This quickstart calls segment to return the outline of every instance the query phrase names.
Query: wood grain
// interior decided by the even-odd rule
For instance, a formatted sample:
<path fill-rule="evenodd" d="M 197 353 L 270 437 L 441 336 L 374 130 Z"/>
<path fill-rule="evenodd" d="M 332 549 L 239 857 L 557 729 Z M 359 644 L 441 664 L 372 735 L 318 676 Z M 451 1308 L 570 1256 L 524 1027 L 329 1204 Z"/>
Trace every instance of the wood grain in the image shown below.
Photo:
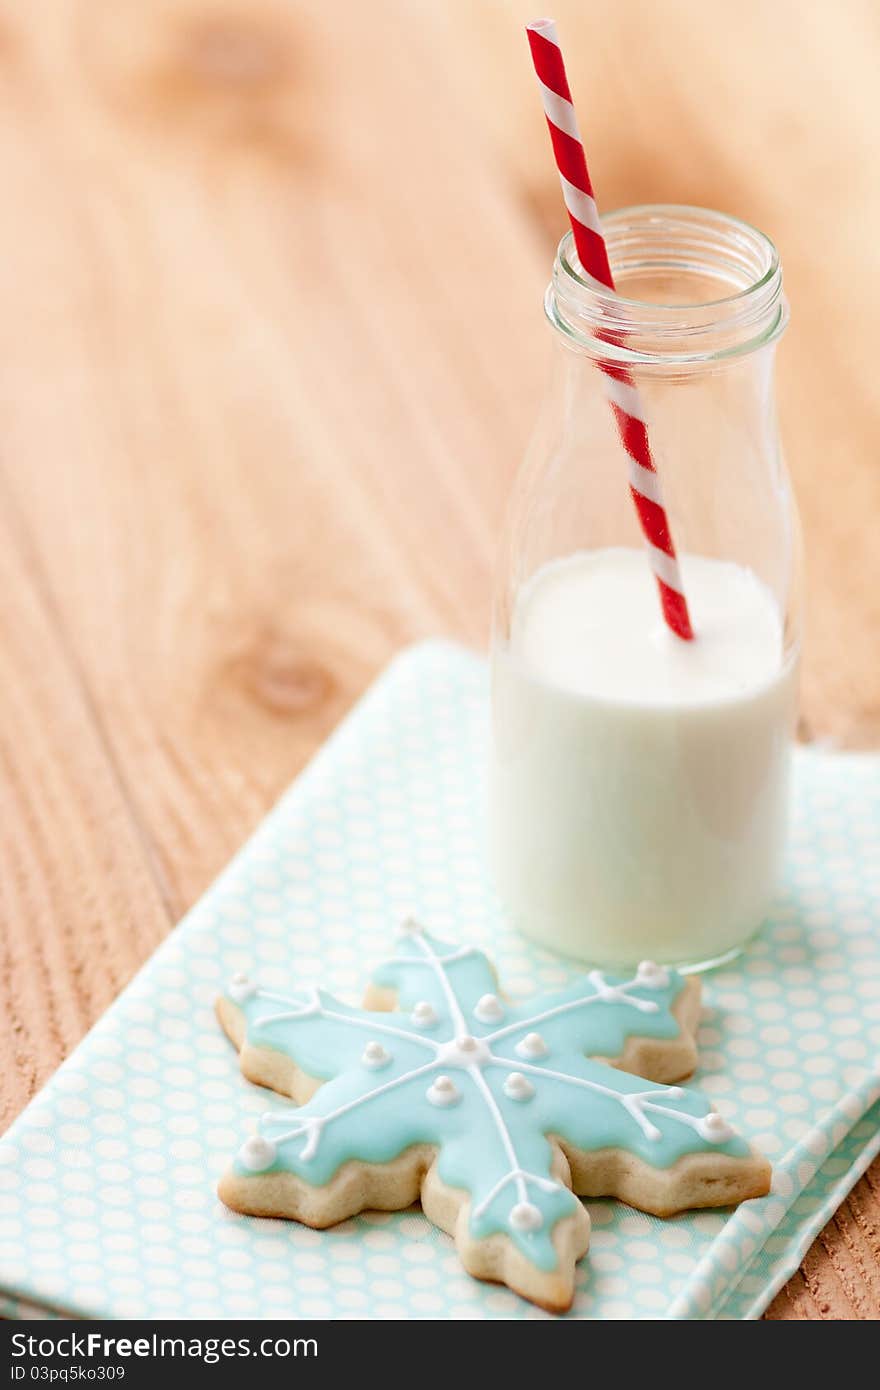
<path fill-rule="evenodd" d="M 547 349 L 538 306 L 562 217 L 520 26 L 529 9 L 517 0 L 389 0 L 321 6 L 286 0 L 57 0 L 52 7 L 0 4 L 0 303 L 0 549 L 3 953 L 0 981 L 4 1116 L 11 1118 L 213 876 L 375 673 L 403 642 L 442 631 L 479 645 L 485 640 L 492 562 L 503 504 L 542 386 Z M 805 522 L 811 581 L 804 715 L 813 734 L 864 745 L 880 735 L 880 669 L 871 641 L 880 617 L 880 553 L 874 539 L 880 488 L 874 453 L 880 397 L 870 344 L 877 308 L 876 69 L 880 32 L 869 0 L 837 7 L 693 0 L 567 0 L 557 5 L 603 206 L 661 198 L 728 208 L 765 226 L 780 244 L 795 315 L 779 364 L 783 425 Z M 770 1311 L 769 1317 L 877 1317 L 880 1204 L 876 1175 L 861 1183 Z"/>

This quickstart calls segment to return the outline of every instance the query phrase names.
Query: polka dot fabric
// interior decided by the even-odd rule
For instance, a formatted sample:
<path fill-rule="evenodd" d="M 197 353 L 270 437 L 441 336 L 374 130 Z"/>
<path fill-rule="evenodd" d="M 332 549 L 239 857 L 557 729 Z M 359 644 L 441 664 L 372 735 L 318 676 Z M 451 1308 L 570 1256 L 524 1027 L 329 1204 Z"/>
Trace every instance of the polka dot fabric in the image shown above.
<path fill-rule="evenodd" d="M 0 1310 L 131 1317 L 542 1318 L 548 1316 L 504 1289 L 475 1282 L 464 1273 L 449 1241 L 415 1211 L 367 1214 L 326 1232 L 233 1214 L 216 1199 L 215 1183 L 266 1104 L 266 1093 L 242 1080 L 233 1051 L 215 1023 L 212 1006 L 219 984 L 241 969 L 278 988 L 316 981 L 356 1003 L 372 964 L 388 954 L 397 918 L 415 911 L 441 938 L 477 942 L 493 957 L 509 992 L 518 997 L 564 984 L 578 968 L 521 940 L 506 925 L 487 878 L 484 859 L 485 668 L 481 661 L 447 644 L 414 647 L 395 662 L 225 872 L 0 1143 Z M 611 1201 L 589 1203 L 594 1233 L 570 1316 L 584 1318 L 757 1317 L 878 1147 L 880 1024 L 880 760 L 800 753 L 795 768 L 795 822 L 785 889 L 766 928 L 738 962 L 706 978 L 697 1083 L 736 1127 L 759 1145 L 775 1164 L 774 1192 L 735 1211 L 690 1213 L 663 1222 Z"/>

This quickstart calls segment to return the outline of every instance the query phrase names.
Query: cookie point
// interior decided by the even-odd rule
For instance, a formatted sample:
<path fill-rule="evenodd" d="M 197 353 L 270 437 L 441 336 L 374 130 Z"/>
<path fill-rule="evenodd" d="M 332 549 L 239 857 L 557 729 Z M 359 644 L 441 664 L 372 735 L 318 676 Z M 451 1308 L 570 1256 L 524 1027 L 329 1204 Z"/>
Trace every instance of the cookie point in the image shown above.
<path fill-rule="evenodd" d="M 478 1021 L 485 1024 L 489 1024 L 500 1021 L 504 1015 L 504 1008 L 498 996 L 492 993 L 486 993 L 478 1001 L 473 1012 Z"/>
<path fill-rule="evenodd" d="M 277 1152 L 276 1145 L 262 1135 L 253 1135 L 244 1142 L 239 1151 L 239 1162 L 250 1172 L 261 1172 L 271 1167 L 275 1160 Z"/>
<path fill-rule="evenodd" d="M 422 930 L 421 926 L 413 914 L 406 914 L 399 923 L 398 930 L 398 934 L 402 936 L 408 936 L 420 934 Z"/>
<path fill-rule="evenodd" d="M 510 1212 L 509 1219 L 512 1228 L 521 1232 L 529 1232 L 539 1230 L 543 1224 L 543 1218 L 541 1212 L 534 1204 L 527 1202 L 520 1202 L 515 1205 Z"/>

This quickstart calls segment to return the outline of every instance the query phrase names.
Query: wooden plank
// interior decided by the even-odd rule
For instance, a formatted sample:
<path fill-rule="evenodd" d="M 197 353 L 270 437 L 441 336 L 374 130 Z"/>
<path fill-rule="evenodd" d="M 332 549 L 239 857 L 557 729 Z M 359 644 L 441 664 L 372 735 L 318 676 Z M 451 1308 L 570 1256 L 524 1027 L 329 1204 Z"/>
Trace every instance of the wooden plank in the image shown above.
<path fill-rule="evenodd" d="M 17 1002 L 10 1040 L 24 1085 L 7 1099 L 13 1109 L 56 1063 L 166 927 L 198 895 L 373 674 L 402 642 L 439 631 L 483 643 L 500 511 L 542 388 L 547 342 L 538 311 L 560 209 L 515 4 L 390 0 L 340 9 L 281 0 L 58 0 L 54 7 L 0 7 L 0 161 L 6 208 L 0 229 L 0 464 L 10 679 L 0 698 L 15 814 L 4 921 L 10 955 L 1 984 Z M 573 80 L 586 94 L 597 184 L 605 205 L 658 196 L 728 206 L 773 231 L 782 247 L 797 315 L 781 362 L 784 421 L 805 515 L 814 586 L 805 707 L 813 729 L 855 741 L 874 731 L 879 708 L 876 658 L 859 637 L 878 616 L 877 558 L 862 518 L 877 511 L 878 483 L 870 452 L 877 395 L 867 343 L 872 298 L 850 293 L 854 266 L 870 286 L 875 208 L 866 152 L 877 47 L 868 7 L 854 0 L 852 34 L 818 7 L 701 4 L 667 0 L 663 4 L 566 1 L 557 8 L 571 46 Z M 877 1300 L 863 1267 L 879 1205 L 865 1182 L 773 1316 L 862 1316 Z M 853 79 L 837 92 L 827 54 Z M 814 192 L 847 188 L 842 209 Z M 48 991 L 51 1027 L 34 1007 Z"/>
<path fill-rule="evenodd" d="M 11 501 L 0 489 L 0 591 L 3 595 L 3 639 L 0 645 L 0 933 L 0 1055 L 4 1060 L 0 1090 L 0 1130 L 22 1108 L 110 1003 L 172 924 L 147 834 L 123 789 L 56 617 L 17 533 Z"/>
<path fill-rule="evenodd" d="M 269 4 L 210 25 L 204 7 L 131 4 L 109 7 L 81 45 L 45 41 L 39 51 L 43 108 L 25 129 L 31 148 L 15 167 L 26 116 L 16 107 L 3 157 L 20 214 L 0 232 L 0 286 L 9 303 L 24 278 L 35 331 L 23 337 L 13 315 L 0 328 L 7 472 L 74 644 L 107 719 L 107 736 L 152 835 L 181 909 L 202 888 L 366 682 L 403 640 L 440 629 L 483 642 L 498 519 L 530 414 L 529 378 L 540 388 L 546 342 L 525 351 L 514 375 L 499 350 L 499 335 L 531 342 L 544 273 L 530 234 L 512 231 L 502 180 L 477 178 L 478 156 L 466 162 L 467 125 L 450 110 L 442 125 L 400 122 L 400 111 L 418 113 L 429 46 L 411 64 L 389 64 L 389 81 L 370 91 L 370 129 L 364 135 L 362 54 L 374 38 L 370 16 L 358 11 L 340 37 L 329 15 Z M 407 21 L 389 8 L 391 33 Z"/>
<path fill-rule="evenodd" d="M 875 1163 L 828 1224 L 809 1252 L 800 1270 L 773 1302 L 765 1314 L 768 1319 L 819 1319 L 876 1320 L 880 1306 L 880 1164 Z"/>

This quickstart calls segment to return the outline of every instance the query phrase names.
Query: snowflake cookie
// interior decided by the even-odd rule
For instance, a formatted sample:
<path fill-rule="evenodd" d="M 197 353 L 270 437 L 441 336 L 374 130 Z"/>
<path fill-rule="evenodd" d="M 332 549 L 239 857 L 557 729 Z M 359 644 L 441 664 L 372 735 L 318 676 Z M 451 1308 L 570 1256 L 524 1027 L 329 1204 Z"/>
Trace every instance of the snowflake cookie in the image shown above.
<path fill-rule="evenodd" d="M 699 1010 L 699 982 L 645 961 L 629 980 L 592 971 L 557 992 L 514 1006 L 499 995 L 492 967 L 481 950 L 445 945 L 413 923 L 404 925 L 396 955 L 376 970 L 361 1011 L 316 988 L 277 994 L 238 974 L 217 1003 L 219 1020 L 240 1051 L 244 1075 L 298 1101 L 298 1107 L 266 1114 L 219 1185 L 220 1198 L 234 1210 L 326 1227 L 367 1208 L 398 1210 L 420 1199 L 428 1219 L 453 1236 L 465 1268 L 477 1277 L 501 1282 L 549 1310 L 564 1311 L 572 1302 L 576 1263 L 588 1249 L 589 1215 L 575 1196 L 614 1196 L 660 1217 L 690 1207 L 727 1205 L 769 1191 L 770 1165 L 736 1134 L 700 1093 L 671 1084 L 692 1071 L 696 1058 L 693 1035 Z"/>

